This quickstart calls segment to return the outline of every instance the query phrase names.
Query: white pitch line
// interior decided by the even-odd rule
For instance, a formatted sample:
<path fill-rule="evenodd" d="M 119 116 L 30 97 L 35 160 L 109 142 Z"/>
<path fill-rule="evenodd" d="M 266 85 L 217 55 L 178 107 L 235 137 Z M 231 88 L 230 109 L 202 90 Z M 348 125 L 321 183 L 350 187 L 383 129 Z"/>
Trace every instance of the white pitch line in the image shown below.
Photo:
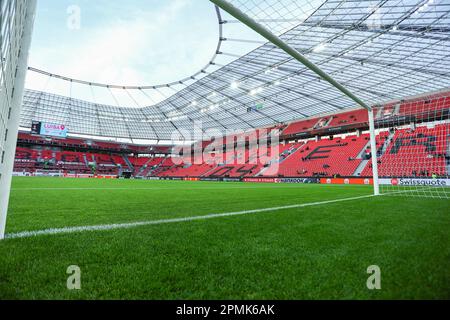
<path fill-rule="evenodd" d="M 276 207 L 224 213 L 204 215 L 205 216 L 198 216 L 179 218 L 137 222 L 129 223 L 88 226 L 57 228 L 34 231 L 27 231 L 16 233 L 6 234 L 5 239 L 11 239 L 28 238 L 46 235 L 50 235 L 67 234 L 94 231 L 100 231 L 122 229 L 126 229 L 143 226 L 155 225 L 193 221 L 235 216 L 276 211 L 320 205 L 356 200 L 373 197 L 373 195 L 362 196 L 324 201 Z"/>

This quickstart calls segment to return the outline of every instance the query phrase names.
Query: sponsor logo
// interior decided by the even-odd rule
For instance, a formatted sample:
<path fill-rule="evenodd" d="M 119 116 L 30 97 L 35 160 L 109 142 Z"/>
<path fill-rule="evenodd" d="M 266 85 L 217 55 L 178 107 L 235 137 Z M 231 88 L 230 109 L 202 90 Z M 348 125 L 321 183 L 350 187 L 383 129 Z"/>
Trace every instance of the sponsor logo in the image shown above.
<path fill-rule="evenodd" d="M 36 133 L 47 136 L 63 137 L 67 137 L 68 129 L 65 125 L 49 123 L 40 123 L 40 125 L 36 124 L 33 132 L 38 130 L 36 129 L 40 128 L 40 132 L 36 132 Z"/>
<path fill-rule="evenodd" d="M 221 181 L 217 178 L 200 178 L 200 181 L 207 181 L 214 182 Z"/>
<path fill-rule="evenodd" d="M 238 178 L 224 178 L 223 181 L 226 182 L 239 182 L 242 180 Z"/>
<path fill-rule="evenodd" d="M 336 184 L 355 185 L 370 185 L 373 183 L 372 179 L 364 178 L 332 178 L 334 179 L 328 178 L 321 178 L 318 183 L 327 184 Z"/>
<path fill-rule="evenodd" d="M 44 127 L 45 129 L 58 130 L 64 131 L 66 127 L 64 125 L 50 124 L 44 124 Z"/>
<path fill-rule="evenodd" d="M 310 178 L 281 178 L 276 182 L 281 183 L 297 183 L 301 184 L 306 183 L 318 183 L 318 179 Z"/>
<path fill-rule="evenodd" d="M 342 129 L 344 127 L 332 127 L 334 128 L 329 128 L 328 131 L 331 132 L 338 131 Z"/>
<path fill-rule="evenodd" d="M 380 179 L 380 184 L 384 185 L 401 186 L 429 186 L 442 187 L 446 187 L 450 186 L 450 179 L 437 179 L 405 178 L 394 178 L 390 179 Z"/>
<path fill-rule="evenodd" d="M 447 186 L 447 181 L 443 179 L 400 179 L 399 184 L 401 186 L 440 186 L 444 187 Z"/>
<path fill-rule="evenodd" d="M 246 178 L 245 177 L 244 182 L 257 183 L 273 183 L 278 182 L 279 179 L 271 178 Z"/>

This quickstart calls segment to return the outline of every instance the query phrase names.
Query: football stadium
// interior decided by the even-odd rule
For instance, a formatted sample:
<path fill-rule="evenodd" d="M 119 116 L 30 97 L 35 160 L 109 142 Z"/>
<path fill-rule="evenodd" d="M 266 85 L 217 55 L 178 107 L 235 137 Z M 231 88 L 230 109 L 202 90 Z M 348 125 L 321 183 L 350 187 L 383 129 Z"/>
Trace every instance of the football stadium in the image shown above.
<path fill-rule="evenodd" d="M 1 0 L 0 151 L 0 300 L 313 300 L 450 299 L 450 2 L 446 0 L 185 0 L 143 1 L 95 1 Z M 110 24 L 114 32 L 108 37 L 95 31 L 94 24 Z"/>

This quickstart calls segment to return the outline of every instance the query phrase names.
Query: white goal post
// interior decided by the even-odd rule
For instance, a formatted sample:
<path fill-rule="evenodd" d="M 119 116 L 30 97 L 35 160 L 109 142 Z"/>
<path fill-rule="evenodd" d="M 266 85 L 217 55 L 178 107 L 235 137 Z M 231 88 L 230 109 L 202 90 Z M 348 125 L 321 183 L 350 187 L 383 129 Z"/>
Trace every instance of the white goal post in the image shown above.
<path fill-rule="evenodd" d="M 297 50 L 288 44 L 269 30 L 233 5 L 228 0 L 209 0 L 232 16 L 246 25 L 265 38 L 270 42 L 304 65 L 306 67 L 316 74 L 356 103 L 367 110 L 369 114 L 369 121 L 372 150 L 372 163 L 374 175 L 374 195 L 380 195 L 377 172 L 376 148 L 374 148 L 375 144 L 375 126 L 374 121 L 373 108 L 354 95 L 354 94 L 304 56 Z"/>
<path fill-rule="evenodd" d="M 256 32 L 278 48 L 313 72 L 343 94 L 368 111 L 368 119 L 370 135 L 370 153 L 371 157 L 363 171 L 366 177 L 373 177 L 374 195 L 386 194 L 407 195 L 450 199 L 450 183 L 449 177 L 450 169 L 450 126 L 449 122 L 450 96 L 450 88 L 440 93 L 434 93 L 404 101 L 397 101 L 395 105 L 379 106 L 372 106 L 365 103 L 345 87 L 290 45 L 283 36 L 277 36 L 272 30 L 278 29 L 286 31 L 298 24 L 300 17 L 293 16 L 292 12 L 305 13 L 310 1 L 301 2 L 266 0 L 260 2 L 241 0 L 209 0 L 214 4 Z M 269 21 L 275 24 L 270 28 L 258 22 L 270 17 Z M 245 11 L 252 11 L 257 20 L 251 17 L 237 7 L 233 3 L 238 4 Z M 317 46 L 315 50 L 320 53 L 324 47 Z"/>
<path fill-rule="evenodd" d="M 0 239 L 4 239 L 12 176 L 20 117 L 22 106 L 25 81 L 28 64 L 28 59 L 36 8 L 36 0 L 9 0 L 0 2 L 0 34 L 1 56 L 0 93 L 0 206 Z"/>

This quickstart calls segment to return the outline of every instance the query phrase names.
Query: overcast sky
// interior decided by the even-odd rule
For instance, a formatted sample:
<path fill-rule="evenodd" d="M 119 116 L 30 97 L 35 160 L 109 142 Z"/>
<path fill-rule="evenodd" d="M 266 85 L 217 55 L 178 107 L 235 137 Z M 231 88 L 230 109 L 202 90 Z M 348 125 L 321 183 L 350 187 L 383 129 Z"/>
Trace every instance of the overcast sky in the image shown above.
<path fill-rule="evenodd" d="M 219 35 L 217 19 L 214 6 L 206 0 L 39 0 L 30 59 L 30 66 L 45 70 L 57 74 L 88 81 L 124 85 L 152 85 L 176 81 L 189 76 L 202 68 L 209 62 L 215 51 Z M 70 90 L 73 97 L 78 97 L 75 91 L 81 92 L 82 88 L 69 88 L 69 84 L 28 73 L 27 88 L 68 95 Z M 257 45 L 234 44 L 225 49 L 238 53 L 248 51 Z M 257 38 L 253 31 L 241 27 L 240 36 L 247 39 Z M 228 36 L 237 30 L 230 26 Z M 80 98 L 88 99 L 85 94 L 79 94 Z M 104 94 L 96 92 L 98 96 Z"/>
<path fill-rule="evenodd" d="M 57 73 L 88 80 L 112 83 L 138 84 L 176 80 L 180 76 L 189 74 L 203 66 L 213 54 L 218 35 L 216 19 L 213 6 L 208 1 L 188 0 L 129 0 L 125 1 L 97 0 L 40 0 L 38 8 L 30 60 L 30 65 Z M 73 22 L 76 17 L 77 7 L 80 11 L 79 30 Z"/>

